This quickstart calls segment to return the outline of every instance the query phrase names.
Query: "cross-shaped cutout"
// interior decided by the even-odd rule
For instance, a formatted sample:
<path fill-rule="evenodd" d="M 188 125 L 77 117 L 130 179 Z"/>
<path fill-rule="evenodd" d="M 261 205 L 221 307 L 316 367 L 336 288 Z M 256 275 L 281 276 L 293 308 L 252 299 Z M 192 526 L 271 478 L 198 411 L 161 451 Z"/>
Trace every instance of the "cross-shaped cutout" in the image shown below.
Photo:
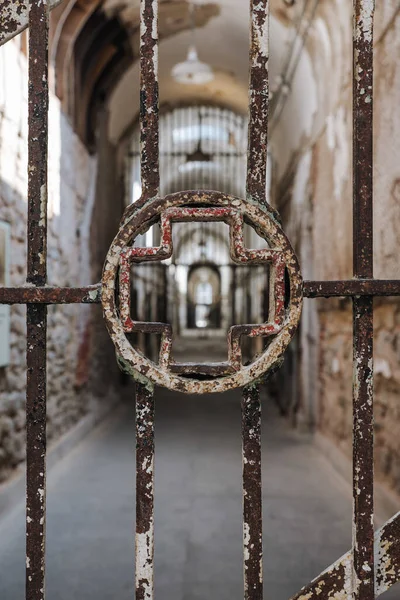
<path fill-rule="evenodd" d="M 165 210 L 161 215 L 161 239 L 159 247 L 128 247 L 121 251 L 119 277 L 119 309 L 121 322 L 125 333 L 137 332 L 159 334 L 161 338 L 159 357 L 159 365 L 169 371 L 183 375 L 198 375 L 219 376 L 231 374 L 241 369 L 242 365 L 241 337 L 245 335 L 251 337 L 265 337 L 277 334 L 283 327 L 285 315 L 285 264 L 281 251 L 269 249 L 246 249 L 244 242 L 244 227 L 243 214 L 233 207 L 177 207 Z M 268 323 L 237 325 L 230 327 L 228 334 L 228 362 L 205 364 L 181 363 L 174 362 L 171 355 L 172 343 L 172 328 L 170 324 L 151 322 L 132 321 L 131 316 L 130 293 L 130 284 L 131 264 L 135 263 L 160 261 L 170 258 L 173 252 L 172 222 L 224 222 L 229 225 L 230 253 L 231 259 L 238 264 L 270 264 L 270 306 Z"/>

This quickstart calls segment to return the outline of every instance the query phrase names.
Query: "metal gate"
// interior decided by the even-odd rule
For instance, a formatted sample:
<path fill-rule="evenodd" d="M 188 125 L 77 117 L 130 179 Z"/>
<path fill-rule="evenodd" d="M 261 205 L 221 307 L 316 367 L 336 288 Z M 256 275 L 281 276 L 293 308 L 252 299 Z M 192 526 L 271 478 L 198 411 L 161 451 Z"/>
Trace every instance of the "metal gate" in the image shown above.
<path fill-rule="evenodd" d="M 267 203 L 265 198 L 268 106 L 268 0 L 250 0 L 251 21 L 249 136 L 247 163 L 247 195 L 245 200 L 216 192 L 186 192 L 159 198 L 158 140 L 157 27 L 158 0 L 141 0 L 141 168 L 143 193 L 141 199 L 127 210 L 106 261 L 102 285 L 79 288 L 54 288 L 46 286 L 48 55 L 48 3 L 43 0 L 29 1 L 29 147 L 27 287 L 0 289 L 1 304 L 27 304 L 27 522 L 26 599 L 43 600 L 45 593 L 46 450 L 46 305 L 68 303 L 103 303 L 105 319 L 123 366 L 135 377 L 137 414 L 136 431 L 137 454 L 136 599 L 153 599 L 153 531 L 154 383 L 193 393 L 221 391 L 236 386 L 244 387 L 242 406 L 244 521 L 244 597 L 253 600 L 263 598 L 262 567 L 261 467 L 259 382 L 280 358 L 295 331 L 300 315 L 302 298 L 345 296 L 353 298 L 354 331 L 353 432 L 353 484 L 354 512 L 352 549 L 296 596 L 297 600 L 349 599 L 372 600 L 400 579 L 400 513 L 373 534 L 373 297 L 400 295 L 400 282 L 373 279 L 372 162 L 373 0 L 354 0 L 354 89 L 353 112 L 354 186 L 353 190 L 354 254 L 353 279 L 341 281 L 302 281 L 296 258 L 280 226 L 278 215 Z M 229 331 L 229 362 L 213 365 L 176 364 L 170 359 L 171 326 L 161 323 L 138 323 L 130 320 L 129 263 L 163 259 L 172 253 L 171 222 L 194 221 L 225 221 L 230 228 L 232 258 L 239 263 L 269 264 L 272 273 L 269 323 L 235 326 Z M 161 334 L 160 363 L 153 364 L 129 346 L 125 334 L 133 330 Z M 1 35 L 3 42 L 25 24 L 27 8 L 22 2 L 3 1 L 0 11 L 4 29 Z M 264 336 L 270 340 L 263 355 L 247 368 L 241 364 L 240 341 L 241 336 Z M 161 222 L 162 242 L 158 248 L 136 248 L 131 245 L 135 236 L 157 221 Z M 242 233 L 244 219 L 271 243 L 268 250 L 256 251 L 245 249 Z"/>

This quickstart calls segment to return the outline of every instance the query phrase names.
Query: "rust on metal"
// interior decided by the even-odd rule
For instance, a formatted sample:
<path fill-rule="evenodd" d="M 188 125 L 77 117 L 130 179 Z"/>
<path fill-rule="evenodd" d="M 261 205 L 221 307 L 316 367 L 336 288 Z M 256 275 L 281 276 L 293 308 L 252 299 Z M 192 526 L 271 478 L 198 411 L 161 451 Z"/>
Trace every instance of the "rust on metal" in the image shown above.
<path fill-rule="evenodd" d="M 29 0 L 2 0 L 0 7 L 0 46 L 19 34 L 28 26 L 29 12 Z M 61 0 L 49 0 L 48 4 L 50 10 L 54 8 L 63 1 Z"/>
<path fill-rule="evenodd" d="M 259 385 L 251 385 L 244 388 L 242 396 L 242 440 L 243 482 L 243 533 L 244 555 L 244 600 L 262 600 L 263 594 L 262 547 L 262 500 L 261 457 L 261 407 Z"/>
<path fill-rule="evenodd" d="M 246 335 L 250 337 L 269 336 L 279 333 L 284 324 L 285 274 L 285 265 L 280 251 L 268 249 L 250 250 L 245 248 L 243 236 L 243 214 L 231 207 L 193 208 L 185 206 L 165 210 L 161 215 L 161 242 L 159 247 L 139 247 L 129 246 L 121 252 L 119 275 L 119 312 L 125 333 L 138 332 L 148 333 L 150 324 L 133 322 L 130 316 L 131 264 L 135 262 L 164 260 L 172 257 L 172 222 L 222 221 L 230 225 L 230 249 L 233 260 L 239 264 L 270 264 L 270 285 L 271 295 L 269 323 L 258 325 L 244 325 L 232 327 L 228 335 L 228 348 L 229 362 L 218 365 L 174 365 L 170 355 L 172 344 L 172 329 L 166 325 L 151 332 L 163 334 L 159 360 L 165 364 L 173 366 L 172 372 L 190 374 L 191 366 L 193 374 L 209 374 L 214 376 L 218 372 L 225 374 L 241 368 L 242 358 L 240 341 L 242 336 Z"/>
<path fill-rule="evenodd" d="M 250 0 L 250 54 L 249 113 L 247 163 L 246 194 L 247 200 L 265 208 L 269 213 L 271 219 L 279 223 L 279 217 L 269 204 L 266 194 L 266 184 L 268 137 L 269 79 L 268 65 L 269 55 L 269 0 Z M 245 386 L 242 393 L 242 450 L 243 472 L 243 546 L 244 596 L 245 600 L 263 600 L 262 545 L 262 498 L 261 475 L 261 409 L 259 385 L 254 384 Z M 277 337 L 283 326 L 285 317 L 285 257 L 280 253 L 276 257 L 270 270 L 269 306 L 268 323 L 264 325 L 266 335 Z M 232 326 L 228 335 L 229 343 L 229 360 L 239 372 L 242 366 L 241 339 L 243 335 L 259 335 L 260 327 L 254 328 L 248 325 Z M 277 353 L 265 370 L 271 369 L 279 358 Z M 235 254 L 242 255 L 244 249 L 240 246 Z M 270 247 L 275 248 L 275 244 L 270 242 Z M 292 275 L 291 278 L 291 294 L 293 285 Z M 302 290 L 293 297 L 302 295 Z"/>
<path fill-rule="evenodd" d="M 162 199 L 152 199 L 130 209 L 129 217 L 124 217 L 121 227 L 111 246 L 105 262 L 102 281 L 102 304 L 107 327 L 116 347 L 120 362 L 133 377 L 142 382 L 149 380 L 155 384 L 188 393 L 204 393 L 219 392 L 235 387 L 241 387 L 261 378 L 277 361 L 294 335 L 301 312 L 302 300 L 302 282 L 297 259 L 284 233 L 267 209 L 254 203 L 217 192 L 199 192 L 193 191 L 173 194 Z M 172 222 L 197 221 L 223 221 L 229 225 L 231 259 L 238 264 L 270 264 L 271 294 L 269 322 L 262 324 L 250 324 L 232 327 L 228 335 L 228 363 L 205 365 L 176 365 L 171 357 L 172 333 L 171 326 L 159 324 L 157 333 L 163 335 L 158 365 L 134 349 L 125 336 L 133 331 L 145 331 L 149 324 L 132 321 L 130 314 L 130 262 L 162 260 L 172 255 Z M 242 366 L 240 339 L 242 335 L 255 336 L 270 336 L 272 341 L 265 352 L 249 365 Z M 159 247 L 141 248 L 133 245 L 135 237 L 146 230 L 155 222 L 161 222 L 161 241 Z M 243 227 L 244 219 L 253 225 L 259 235 L 268 242 L 269 248 L 256 250 L 244 248 Z M 290 283 L 290 304 L 285 308 L 285 270 L 288 274 Z M 192 376 L 206 373 L 210 378 L 201 381 Z M 117 280 L 119 280 L 119 304 L 115 293 Z"/>
<path fill-rule="evenodd" d="M 353 363 L 353 507 L 354 511 L 353 520 L 354 577 L 357 584 L 355 591 L 355 598 L 364 600 L 373 600 L 374 596 L 373 584 L 374 580 L 373 524 L 373 366 L 373 299 L 369 297 L 353 298 L 353 330 L 354 340 Z"/>
<path fill-rule="evenodd" d="M 27 600 L 44 600 L 45 570 L 45 528 L 46 506 L 46 319 L 47 307 L 42 305 L 27 304 L 27 351 L 26 428 L 27 450 L 27 464 L 26 513 L 26 596 Z"/>
<path fill-rule="evenodd" d="M 355 277 L 366 278 L 373 278 L 373 108 L 373 36 L 374 0 L 354 0 L 353 74 L 353 242 L 354 246 L 353 259 L 353 269 Z"/>
<path fill-rule="evenodd" d="M 358 585 L 353 576 L 353 559 L 351 550 L 344 555 L 298 593 L 290 600 L 353 600 Z M 377 598 L 400 580 L 400 511 L 374 534 L 374 552 L 376 560 L 375 583 L 375 597 Z"/>
<path fill-rule="evenodd" d="M 47 168 L 48 144 L 48 17 L 47 1 L 33 0 L 30 5 L 29 20 L 30 35 L 29 44 L 29 92 L 28 111 L 29 129 L 28 152 L 28 226 L 27 231 L 29 252 L 27 258 L 27 282 L 39 286 L 46 285 L 47 267 L 46 257 L 47 247 Z"/>
<path fill-rule="evenodd" d="M 159 100 L 158 77 L 158 0 L 141 0 L 140 9 L 140 140 L 142 197 L 146 199 L 157 195 L 159 190 Z"/>
<path fill-rule="evenodd" d="M 400 296 L 400 280 L 387 280 L 365 279 L 357 278 L 349 280 L 323 281 L 304 281 L 303 288 L 304 297 L 311 298 L 326 297 L 341 297 L 364 296 Z"/>
<path fill-rule="evenodd" d="M 374 515 L 373 428 L 373 298 L 369 296 L 353 298 L 353 517 L 353 562 L 354 600 L 374 600 L 374 538 L 373 519 Z M 354 0 L 353 73 L 353 274 L 355 278 L 373 278 L 373 118 L 372 111 L 373 89 L 373 34 L 374 0 Z"/>
<path fill-rule="evenodd" d="M 250 0 L 251 23 L 250 28 L 250 71 L 248 145 L 247 170 L 247 179 L 246 186 L 247 198 L 262 204 L 266 204 L 266 179 L 267 157 L 269 84 L 268 79 L 269 41 L 269 0 Z"/>
<path fill-rule="evenodd" d="M 154 593 L 154 391 L 137 383 L 136 388 L 136 540 L 135 544 L 136 562 L 135 578 L 136 582 L 136 600 L 152 600 Z"/>
<path fill-rule="evenodd" d="M 10 288 L 4 287 L 0 287 L 0 304 L 25 304 L 29 303 L 40 304 L 70 304 L 79 303 L 88 304 L 101 302 L 101 287 L 99 284 L 80 288 L 56 287 L 45 286 L 41 287 L 31 286 Z"/>
<path fill-rule="evenodd" d="M 26 598 L 30 600 L 44 600 L 45 592 L 45 531 L 46 509 L 46 315 L 47 309 L 46 305 L 27 304 L 27 381 L 26 404 L 27 467 L 26 524 Z M 47 2 L 40 0 L 31 0 L 29 10 L 29 83 L 28 114 L 29 118 L 28 173 L 27 283 L 34 286 L 45 286 L 47 274 L 47 180 L 48 112 L 48 23 L 49 19 Z"/>
<path fill-rule="evenodd" d="M 95 284 L 90 286 L 77 288 L 48 286 L 42 287 L 31 286 L 21 287 L 0 287 L 0 304 L 25 304 L 29 303 L 46 304 L 73 304 L 77 303 L 90 304 L 101 303 L 101 284 Z M 308 298 L 319 298 L 365 296 L 395 297 L 400 295 L 400 280 L 354 279 L 350 280 L 320 281 L 304 280 L 303 285 L 303 297 Z M 229 264 L 232 269 L 247 265 Z"/>
<path fill-rule="evenodd" d="M 388 590 L 395 584 L 400 581 L 400 513 L 398 513 L 383 526 L 375 535 L 374 551 L 376 564 L 375 567 L 375 595 L 377 597 Z"/>

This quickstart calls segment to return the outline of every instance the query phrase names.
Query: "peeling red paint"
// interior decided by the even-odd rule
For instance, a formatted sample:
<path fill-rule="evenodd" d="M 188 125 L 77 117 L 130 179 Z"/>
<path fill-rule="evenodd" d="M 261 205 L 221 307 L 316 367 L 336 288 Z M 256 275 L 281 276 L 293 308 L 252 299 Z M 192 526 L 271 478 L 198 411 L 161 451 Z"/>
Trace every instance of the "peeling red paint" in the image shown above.
<path fill-rule="evenodd" d="M 125 364 L 129 365 L 134 376 L 146 376 L 152 383 L 191 393 L 215 392 L 246 385 L 264 376 L 268 369 L 274 365 L 294 334 L 300 316 L 302 300 L 302 282 L 296 258 L 285 235 L 268 210 L 250 202 L 215 192 L 182 192 L 160 199 L 155 199 L 138 205 L 128 219 L 124 218 L 121 228 L 109 251 L 103 272 L 102 289 L 103 310 L 109 332 Z M 268 323 L 233 326 L 228 333 L 228 363 L 195 365 L 189 364 L 176 364 L 171 356 L 172 340 L 171 325 L 131 321 L 130 312 L 130 265 L 134 262 L 158 261 L 172 256 L 172 222 L 222 221 L 229 224 L 231 259 L 238 264 L 270 264 L 271 282 L 270 319 Z M 157 333 L 163 335 L 158 364 L 154 363 L 133 348 L 127 340 L 125 334 L 133 331 Z M 261 336 L 270 336 L 274 339 L 264 354 L 247 367 L 242 366 L 240 338 L 245 335 L 252 337 Z M 144 231 L 158 220 L 161 226 L 161 243 L 159 247 L 145 248 L 133 246 L 136 235 Z M 255 225 L 256 231 L 268 241 L 269 248 L 255 250 L 245 248 L 243 235 L 244 218 Z M 289 273 L 290 289 L 290 304 L 285 308 L 285 270 Z M 117 305 L 114 291 L 116 277 L 119 277 L 119 297 Z M 210 376 L 205 380 L 195 379 L 199 374 Z"/>

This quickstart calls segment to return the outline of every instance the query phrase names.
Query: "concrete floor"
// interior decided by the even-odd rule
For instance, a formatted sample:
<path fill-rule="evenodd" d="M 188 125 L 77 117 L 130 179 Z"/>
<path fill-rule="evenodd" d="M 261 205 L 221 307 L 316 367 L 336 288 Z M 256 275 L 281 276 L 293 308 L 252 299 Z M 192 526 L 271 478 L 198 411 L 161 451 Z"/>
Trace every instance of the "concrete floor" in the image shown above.
<path fill-rule="evenodd" d="M 240 421 L 240 392 L 234 392 L 223 396 L 189 397 L 158 390 L 156 404 L 156 597 L 162 600 L 204 600 L 211 597 L 221 600 L 242 599 L 241 454 Z M 134 424 L 133 405 L 122 407 L 54 468 L 48 479 L 47 568 L 47 600 L 127 600 L 133 598 L 134 516 Z M 263 422 L 264 558 L 265 599 L 286 600 L 350 547 L 351 529 L 351 491 L 310 443 L 288 428 L 265 398 Z M 24 508 L 21 504 L 0 523 L 0 600 L 22 600 L 24 596 Z"/>

